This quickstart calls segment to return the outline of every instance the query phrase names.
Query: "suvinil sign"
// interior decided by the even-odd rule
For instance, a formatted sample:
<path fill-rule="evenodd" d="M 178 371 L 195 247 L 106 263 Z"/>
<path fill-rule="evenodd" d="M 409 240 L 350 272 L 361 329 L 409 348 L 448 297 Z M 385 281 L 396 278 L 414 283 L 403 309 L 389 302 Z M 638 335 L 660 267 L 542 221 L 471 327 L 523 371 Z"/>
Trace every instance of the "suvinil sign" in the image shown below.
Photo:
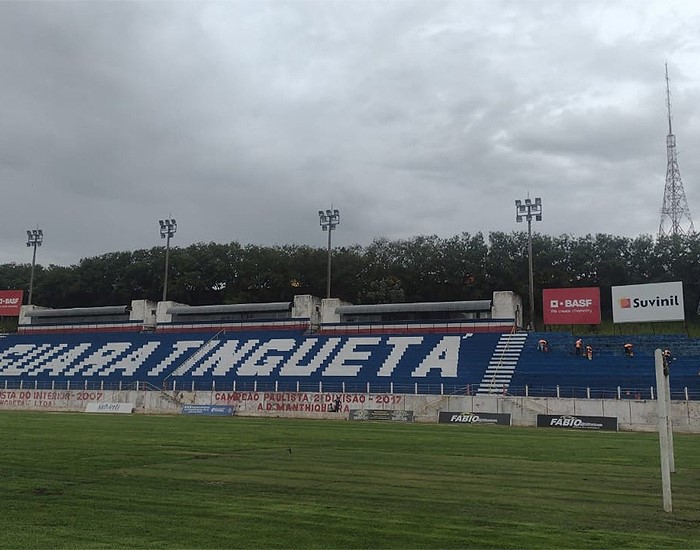
<path fill-rule="evenodd" d="M 684 321 L 684 311 L 683 290 L 682 281 L 673 282 L 636 285 L 631 285 L 612 287 L 612 298 L 613 320 L 616 323 L 663 321 Z"/>

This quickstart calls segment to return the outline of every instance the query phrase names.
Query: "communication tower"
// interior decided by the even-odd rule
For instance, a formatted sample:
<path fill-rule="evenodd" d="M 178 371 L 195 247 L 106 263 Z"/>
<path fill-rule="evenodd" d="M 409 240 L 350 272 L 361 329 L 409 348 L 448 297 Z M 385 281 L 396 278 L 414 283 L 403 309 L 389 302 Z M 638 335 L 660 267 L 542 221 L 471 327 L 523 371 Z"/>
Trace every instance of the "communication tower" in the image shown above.
<path fill-rule="evenodd" d="M 676 235 L 693 234 L 695 231 L 683 186 L 677 160 L 676 140 L 672 130 L 672 124 L 670 90 L 667 63 L 665 67 L 668 119 L 667 152 L 667 170 L 659 230 L 658 235 L 660 237 Z"/>

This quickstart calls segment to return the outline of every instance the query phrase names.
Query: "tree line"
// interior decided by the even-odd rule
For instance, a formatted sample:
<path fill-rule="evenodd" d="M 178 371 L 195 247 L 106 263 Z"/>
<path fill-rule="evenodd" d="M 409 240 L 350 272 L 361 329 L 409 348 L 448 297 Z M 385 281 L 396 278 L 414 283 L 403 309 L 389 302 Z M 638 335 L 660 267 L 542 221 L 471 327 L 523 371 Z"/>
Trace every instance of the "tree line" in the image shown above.
<path fill-rule="evenodd" d="M 494 290 L 511 290 L 520 295 L 528 309 L 528 267 L 527 236 L 525 232 L 492 232 L 487 235 L 463 233 L 454 237 L 420 236 L 402 240 L 376 239 L 370 245 L 334 248 L 332 252 L 332 296 L 353 303 L 384 303 L 489 299 Z M 680 281 L 684 283 L 687 314 L 694 314 L 700 295 L 700 240 L 696 235 L 653 238 L 647 235 L 630 238 L 601 234 L 580 237 L 534 234 L 532 238 L 536 313 L 541 319 L 541 288 L 601 286 L 603 315 L 611 311 L 609 287 L 617 285 Z M 327 249 L 300 245 L 263 246 L 231 244 L 203 243 L 171 248 L 168 290 L 168 299 L 192 305 L 288 301 L 297 293 L 325 297 Z M 132 299 L 160 300 L 162 296 L 165 255 L 164 246 L 148 249 L 110 253 L 84 259 L 72 266 L 36 265 L 33 292 L 33 304 L 55 308 L 129 304 Z M 28 289 L 31 265 L 11 263 L 0 265 L 0 289 Z"/>

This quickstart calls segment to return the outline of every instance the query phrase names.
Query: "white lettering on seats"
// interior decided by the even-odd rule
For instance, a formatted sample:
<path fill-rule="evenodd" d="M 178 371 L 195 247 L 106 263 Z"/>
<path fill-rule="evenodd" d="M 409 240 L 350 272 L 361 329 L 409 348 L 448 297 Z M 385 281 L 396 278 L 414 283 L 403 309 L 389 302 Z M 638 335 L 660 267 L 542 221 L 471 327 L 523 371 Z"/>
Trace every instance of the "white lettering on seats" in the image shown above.
<path fill-rule="evenodd" d="M 390 337 L 387 341 L 388 345 L 392 347 L 391 351 L 386 361 L 377 372 L 377 376 L 391 376 L 394 370 L 410 345 L 420 345 L 423 341 L 423 337 L 416 336 L 414 337 Z"/>
<path fill-rule="evenodd" d="M 430 353 L 411 374 L 414 377 L 425 377 L 433 369 L 439 369 L 442 377 L 457 377 L 457 370 L 460 347 L 461 336 L 445 336 L 436 345 Z"/>
<path fill-rule="evenodd" d="M 208 370 L 213 368 L 212 376 L 220 376 L 224 375 L 233 368 L 249 353 L 257 346 L 259 340 L 253 339 L 242 343 L 238 340 L 231 340 L 226 342 L 201 364 L 193 373 L 194 376 L 203 376 Z"/>
<path fill-rule="evenodd" d="M 78 362 L 64 373 L 65 376 L 72 376 L 84 369 L 88 369 L 83 375 L 89 375 L 93 374 L 113 360 L 119 355 L 131 347 L 132 344 L 128 342 L 112 342 L 104 345 L 84 359 Z"/>
<path fill-rule="evenodd" d="M 157 376 L 167 369 L 181 356 L 189 350 L 198 348 L 203 344 L 203 340 L 189 341 L 184 340 L 175 342 L 173 351 L 163 360 L 147 372 L 147 376 Z"/>
<path fill-rule="evenodd" d="M 70 365 L 91 347 L 91 343 L 81 343 L 76 346 L 67 350 L 63 353 L 55 355 L 44 362 L 46 356 L 38 359 L 34 362 L 34 366 L 30 367 L 26 373 L 30 376 L 35 376 L 47 370 L 50 376 L 59 376 L 70 367 Z M 61 344 L 56 348 L 67 348 L 68 344 Z M 53 355 L 51 353 L 46 355 Z"/>
<path fill-rule="evenodd" d="M 292 339 L 273 339 L 260 345 L 240 367 L 237 372 L 238 375 L 245 376 L 269 376 L 284 358 L 284 356 L 272 353 L 278 351 L 290 351 L 296 346 L 296 341 Z"/>
<path fill-rule="evenodd" d="M 300 346 L 282 367 L 279 373 L 280 376 L 309 376 L 318 370 L 329 355 L 333 352 L 340 342 L 340 338 L 329 338 L 315 354 L 310 356 L 307 363 L 302 363 L 308 354 L 309 355 L 318 342 L 318 338 L 308 338 L 302 342 Z"/>
<path fill-rule="evenodd" d="M 161 342 L 155 341 L 149 341 L 144 345 L 134 350 L 127 355 L 120 358 L 109 367 L 99 372 L 99 376 L 106 376 L 119 370 L 122 371 L 122 376 L 131 376 L 146 362 L 148 358 L 159 346 Z M 85 373 L 89 375 L 94 373 Z"/>
<path fill-rule="evenodd" d="M 25 369 L 25 365 L 29 364 L 38 357 L 44 354 L 53 347 L 51 344 L 43 344 L 38 346 L 34 344 L 15 344 L 0 354 L 0 374 L 8 376 L 20 375 L 24 373 Z"/>
<path fill-rule="evenodd" d="M 365 361 L 371 357 L 371 350 L 364 351 L 356 349 L 361 346 L 375 346 L 380 343 L 381 339 L 377 337 L 367 337 L 365 338 L 349 338 L 323 372 L 323 376 L 355 376 L 361 369 L 365 365 L 351 362 L 360 362 Z"/>

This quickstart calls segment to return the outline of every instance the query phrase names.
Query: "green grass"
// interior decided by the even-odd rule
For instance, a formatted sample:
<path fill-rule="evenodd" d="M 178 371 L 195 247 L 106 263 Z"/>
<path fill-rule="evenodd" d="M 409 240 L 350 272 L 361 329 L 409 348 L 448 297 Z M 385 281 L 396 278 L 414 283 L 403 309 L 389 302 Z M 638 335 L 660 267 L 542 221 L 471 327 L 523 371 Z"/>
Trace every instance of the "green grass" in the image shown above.
<path fill-rule="evenodd" d="M 4 528 L 0 548 L 491 548 L 601 548 L 606 547 L 687 548 L 700 546 L 700 436 L 675 434 L 677 472 L 673 477 L 673 514 L 662 510 L 658 439 L 656 434 L 585 432 L 544 429 L 277 419 L 176 417 L 29 413 L 0 413 L 0 516 Z"/>

